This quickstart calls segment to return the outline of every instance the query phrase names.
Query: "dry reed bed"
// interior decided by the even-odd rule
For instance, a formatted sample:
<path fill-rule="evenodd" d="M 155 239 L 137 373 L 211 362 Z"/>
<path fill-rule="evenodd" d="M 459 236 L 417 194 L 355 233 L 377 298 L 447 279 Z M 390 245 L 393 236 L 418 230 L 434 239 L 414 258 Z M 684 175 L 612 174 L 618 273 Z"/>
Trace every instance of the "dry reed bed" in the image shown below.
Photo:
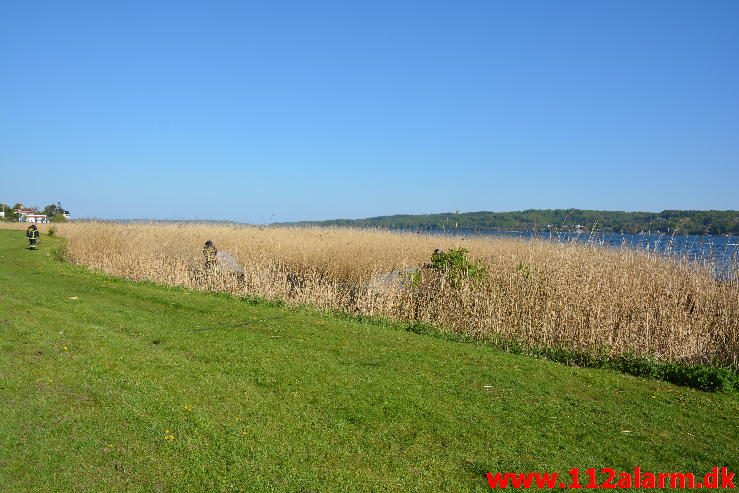
<path fill-rule="evenodd" d="M 397 320 L 424 322 L 473 337 L 512 340 L 533 347 L 556 346 L 580 351 L 645 356 L 664 361 L 698 362 L 739 369 L 739 282 L 718 282 L 706 268 L 636 251 L 539 241 L 476 237 L 468 238 L 352 229 L 284 228 L 220 225 L 72 223 L 57 225 L 58 232 L 69 241 L 66 254 L 69 261 L 115 276 L 198 289 L 224 291 L 239 296 L 253 295 L 364 315 L 389 317 Z M 426 263 L 435 248 L 467 247 L 472 258 L 482 261 L 489 272 L 487 279 L 454 287 L 437 278 L 425 276 L 419 286 L 407 281 L 407 272 Z M 222 268 L 211 274 L 203 272 L 202 244 L 211 238 L 220 251 L 228 251 L 244 270 L 240 276 Z"/>

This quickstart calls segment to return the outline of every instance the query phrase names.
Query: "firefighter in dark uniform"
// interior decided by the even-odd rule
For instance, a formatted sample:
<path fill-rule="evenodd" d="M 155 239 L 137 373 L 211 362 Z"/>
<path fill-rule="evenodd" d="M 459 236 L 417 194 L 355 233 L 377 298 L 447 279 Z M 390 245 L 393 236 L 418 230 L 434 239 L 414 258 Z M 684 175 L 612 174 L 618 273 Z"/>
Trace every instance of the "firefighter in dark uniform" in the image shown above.
<path fill-rule="evenodd" d="M 26 235 L 29 241 L 29 249 L 35 249 L 37 245 L 38 240 L 40 236 L 40 232 L 35 224 L 28 227 Z"/>
<path fill-rule="evenodd" d="M 205 267 L 206 271 L 211 271 L 214 267 L 216 262 L 217 250 L 212 241 L 209 240 L 204 243 L 203 252 L 205 263 Z"/>

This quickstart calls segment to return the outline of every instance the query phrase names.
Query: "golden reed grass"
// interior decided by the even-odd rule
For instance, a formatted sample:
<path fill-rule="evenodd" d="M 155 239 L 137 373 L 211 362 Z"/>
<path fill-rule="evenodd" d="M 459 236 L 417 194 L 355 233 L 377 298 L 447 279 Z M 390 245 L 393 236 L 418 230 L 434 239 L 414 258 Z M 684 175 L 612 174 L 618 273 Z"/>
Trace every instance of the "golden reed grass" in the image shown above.
<path fill-rule="evenodd" d="M 222 291 L 239 296 L 254 296 L 362 315 L 385 317 L 407 322 L 422 322 L 475 338 L 512 341 L 531 347 L 558 347 L 593 353 L 644 356 L 663 361 L 698 362 L 739 369 L 739 281 L 718 281 L 706 267 L 633 250 L 540 241 L 477 237 L 470 238 L 338 228 L 308 228 L 175 224 L 68 223 L 55 226 L 59 234 L 68 240 L 66 255 L 69 261 L 114 276 L 204 290 Z M 409 283 L 407 273 L 429 261 L 433 249 L 455 247 L 468 248 L 471 258 L 483 262 L 490 275 L 485 279 L 455 287 L 438 280 Z M 244 273 L 234 273 L 232 268 L 219 268 L 209 273 L 203 270 L 202 245 L 210 238 L 221 252 L 228 252 Z"/>

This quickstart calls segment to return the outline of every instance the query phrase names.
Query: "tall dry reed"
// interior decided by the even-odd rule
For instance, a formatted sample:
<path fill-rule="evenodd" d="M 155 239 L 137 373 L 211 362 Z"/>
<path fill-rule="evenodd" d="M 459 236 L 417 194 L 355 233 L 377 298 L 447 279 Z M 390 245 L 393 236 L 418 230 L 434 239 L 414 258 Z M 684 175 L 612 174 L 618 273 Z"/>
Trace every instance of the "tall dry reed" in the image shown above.
<path fill-rule="evenodd" d="M 428 323 L 476 338 L 496 338 L 534 347 L 553 346 L 594 353 L 643 356 L 665 361 L 698 362 L 739 369 L 739 286 L 738 279 L 718 281 L 706 267 L 639 251 L 541 241 L 475 237 L 469 238 L 367 230 L 175 224 L 70 223 L 57 225 L 58 232 L 68 240 L 67 257 L 72 262 L 111 275 L 197 289 L 223 291 L 239 296 L 256 296 L 357 314 Z M 471 257 L 483 263 L 489 273 L 486 279 L 454 286 L 432 277 L 419 283 L 409 282 L 409 273 L 428 262 L 433 249 L 468 248 Z M 202 245 L 209 238 L 221 252 L 229 254 L 213 272 L 204 271 Z"/>

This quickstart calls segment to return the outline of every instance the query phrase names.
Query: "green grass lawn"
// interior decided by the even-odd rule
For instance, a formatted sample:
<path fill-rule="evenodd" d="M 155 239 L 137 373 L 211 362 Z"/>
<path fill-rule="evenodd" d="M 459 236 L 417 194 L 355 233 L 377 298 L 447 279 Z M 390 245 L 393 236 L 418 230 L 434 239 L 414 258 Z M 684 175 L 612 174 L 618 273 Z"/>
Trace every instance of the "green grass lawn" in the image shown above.
<path fill-rule="evenodd" d="M 412 333 L 393 327 L 335 318 L 306 309 L 295 310 L 214 295 L 112 279 L 55 261 L 50 253 L 60 240 L 45 237 L 39 250 L 27 251 L 22 232 L 0 231 L 0 492 L 217 491 L 486 491 L 485 471 L 566 471 L 574 467 L 692 471 L 701 475 L 714 465 L 739 470 L 739 394 L 708 393 L 604 370 L 582 369 L 507 353 L 485 346 Z"/>

